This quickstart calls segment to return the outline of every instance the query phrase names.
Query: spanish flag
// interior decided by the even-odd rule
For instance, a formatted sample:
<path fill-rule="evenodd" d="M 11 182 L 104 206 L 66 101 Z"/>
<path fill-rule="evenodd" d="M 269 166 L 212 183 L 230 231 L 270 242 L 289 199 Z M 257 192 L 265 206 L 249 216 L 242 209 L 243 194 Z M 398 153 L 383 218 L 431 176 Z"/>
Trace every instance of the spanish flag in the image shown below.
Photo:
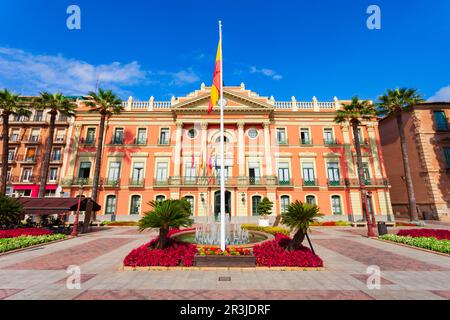
<path fill-rule="evenodd" d="M 212 88 L 211 89 L 211 98 L 209 103 L 208 112 L 209 113 L 213 112 L 212 111 L 214 106 L 217 105 L 220 95 L 220 91 L 221 85 L 220 83 L 222 70 L 221 69 L 221 41 L 219 41 L 216 58 L 216 62 L 214 71 Z"/>

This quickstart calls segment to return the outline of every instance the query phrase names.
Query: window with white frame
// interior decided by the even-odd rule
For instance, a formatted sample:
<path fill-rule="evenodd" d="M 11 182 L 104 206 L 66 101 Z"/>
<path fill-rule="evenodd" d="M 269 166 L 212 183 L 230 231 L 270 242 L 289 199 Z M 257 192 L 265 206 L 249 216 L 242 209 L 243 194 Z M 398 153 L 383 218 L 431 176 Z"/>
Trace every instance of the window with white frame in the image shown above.
<path fill-rule="evenodd" d="M 105 214 L 109 215 L 110 214 L 115 214 L 116 212 L 117 199 L 115 195 L 108 195 L 106 198 Z"/>
<path fill-rule="evenodd" d="M 56 148 L 53 148 L 53 151 L 51 157 L 51 161 L 61 161 L 62 159 L 62 148 L 58 148 L 60 147 Z"/>
<path fill-rule="evenodd" d="M 86 179 L 90 177 L 91 166 L 91 162 L 89 161 L 82 161 L 81 163 L 80 161 L 79 172 L 78 177 L 84 179 Z"/>
<path fill-rule="evenodd" d="M 184 197 L 190 205 L 191 213 L 193 214 L 195 211 L 195 204 L 194 197 L 190 195 L 188 195 Z"/>
<path fill-rule="evenodd" d="M 340 180 L 340 174 L 339 167 L 339 163 L 335 161 L 333 161 L 327 163 L 327 169 L 328 179 L 330 184 L 338 184 Z"/>
<path fill-rule="evenodd" d="M 309 145 L 312 144 L 312 141 L 309 128 L 301 128 L 300 131 L 300 136 L 301 144 L 305 145 Z"/>
<path fill-rule="evenodd" d="M 110 162 L 108 174 L 108 184 L 115 184 L 119 181 L 120 177 L 120 174 L 121 162 L 117 161 L 114 161 Z"/>
<path fill-rule="evenodd" d="M 259 215 L 258 212 L 258 206 L 262 199 L 261 196 L 253 196 L 252 199 L 252 215 L 255 216 Z"/>
<path fill-rule="evenodd" d="M 20 129 L 12 129 L 11 132 L 9 140 L 9 142 L 15 143 L 13 142 L 18 142 L 19 140 Z"/>
<path fill-rule="evenodd" d="M 55 138 L 55 142 L 63 142 L 65 137 L 65 130 L 63 129 L 57 129 L 56 132 Z"/>
<path fill-rule="evenodd" d="M 191 162 L 185 164 L 185 182 L 190 183 L 194 183 L 196 180 L 196 171 L 195 162 L 193 166 Z"/>
<path fill-rule="evenodd" d="M 338 215 L 342 214 L 342 210 L 341 197 L 337 195 L 335 195 L 331 197 L 331 201 L 332 211 L 333 214 Z"/>
<path fill-rule="evenodd" d="M 21 181 L 22 182 L 29 182 L 31 181 L 32 173 L 32 168 L 23 168 L 22 172 Z"/>
<path fill-rule="evenodd" d="M 311 205 L 317 205 L 317 203 L 316 196 L 312 195 L 307 195 L 306 198 L 306 202 Z"/>
<path fill-rule="evenodd" d="M 140 214 L 141 204 L 141 196 L 139 195 L 134 195 L 131 197 L 130 208 L 130 214 L 133 215 L 138 215 Z"/>
<path fill-rule="evenodd" d="M 290 184 L 290 180 L 289 163 L 287 162 L 279 162 L 278 165 L 278 178 L 279 184 Z"/>
<path fill-rule="evenodd" d="M 57 181 L 58 175 L 58 168 L 56 167 L 50 167 L 49 169 L 49 173 L 48 180 L 53 182 Z"/>
<path fill-rule="evenodd" d="M 315 179 L 314 164 L 313 162 L 303 162 L 302 165 L 303 177 L 304 183 L 315 183 Z"/>
<path fill-rule="evenodd" d="M 157 165 L 156 178 L 157 182 L 166 182 L 168 179 L 168 163 L 166 162 L 159 162 Z"/>
<path fill-rule="evenodd" d="M 334 144 L 334 140 L 333 129 L 329 128 L 325 128 L 324 131 L 324 144 Z"/>
<path fill-rule="evenodd" d="M 138 128 L 137 137 L 136 136 L 136 141 L 135 143 L 139 145 L 143 145 L 147 143 L 147 132 L 146 128 Z"/>
<path fill-rule="evenodd" d="M 169 143 L 169 128 L 161 128 L 160 135 L 159 144 L 164 145 L 170 144 Z"/>
<path fill-rule="evenodd" d="M 132 184 L 140 184 L 143 182 L 144 178 L 144 162 L 135 162 L 133 163 L 132 176 Z"/>
<path fill-rule="evenodd" d="M 290 204 L 290 197 L 287 195 L 282 195 L 280 199 L 280 205 L 281 213 L 283 213 L 287 212 L 288 208 Z"/>
<path fill-rule="evenodd" d="M 32 142 L 37 142 L 39 140 L 40 130 L 38 129 L 32 129 L 30 134 L 29 141 Z"/>
<path fill-rule="evenodd" d="M 251 185 L 258 184 L 261 182 L 260 176 L 261 178 L 260 171 L 260 165 L 259 161 L 252 161 L 250 162 L 249 163 L 249 182 Z"/>
<path fill-rule="evenodd" d="M 277 128 L 276 131 L 277 143 L 280 144 L 287 144 L 287 140 L 286 129 L 284 128 Z"/>
<path fill-rule="evenodd" d="M 124 129 L 122 128 L 117 128 L 114 130 L 113 141 L 112 139 L 112 144 L 123 144 L 124 142 Z"/>
<path fill-rule="evenodd" d="M 163 195 L 158 195 L 157 197 L 156 195 L 155 201 L 157 202 L 161 202 L 166 200 L 166 197 Z"/>

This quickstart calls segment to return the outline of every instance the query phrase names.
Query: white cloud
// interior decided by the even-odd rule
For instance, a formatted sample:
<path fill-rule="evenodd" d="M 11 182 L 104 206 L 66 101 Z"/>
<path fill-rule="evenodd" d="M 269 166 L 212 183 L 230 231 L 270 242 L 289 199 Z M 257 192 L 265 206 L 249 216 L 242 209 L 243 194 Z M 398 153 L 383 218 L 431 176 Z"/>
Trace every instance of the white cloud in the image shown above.
<path fill-rule="evenodd" d="M 118 62 L 114 62 L 110 64 L 94 65 L 81 60 L 67 58 L 60 54 L 56 55 L 36 55 L 19 49 L 0 47 L 0 83 L 6 84 L 9 88 L 14 90 L 23 94 L 36 94 L 40 91 L 46 90 L 55 92 L 58 91 L 68 95 L 73 95 L 86 94 L 87 92 L 95 89 L 97 80 L 98 80 L 101 87 L 114 89 L 121 93 L 119 86 L 130 86 L 145 81 L 147 77 L 147 72 L 142 69 L 138 62 L 134 61 L 127 64 L 122 64 Z"/>
<path fill-rule="evenodd" d="M 177 72 L 173 72 L 161 71 L 158 74 L 161 76 L 168 76 L 171 80 L 168 81 L 169 85 L 174 86 L 182 86 L 194 83 L 200 81 L 200 77 L 191 69 L 193 68 L 190 68 L 186 70 L 181 70 Z"/>
<path fill-rule="evenodd" d="M 435 95 L 429 98 L 428 101 L 433 102 L 450 102 L 450 84 L 449 86 L 441 88 L 440 90 L 435 93 Z"/>
<path fill-rule="evenodd" d="M 250 69 L 250 73 L 255 74 L 261 74 L 274 80 L 281 80 L 283 77 L 275 71 L 271 69 L 265 68 L 258 69 L 257 67 L 253 66 L 251 66 Z"/>

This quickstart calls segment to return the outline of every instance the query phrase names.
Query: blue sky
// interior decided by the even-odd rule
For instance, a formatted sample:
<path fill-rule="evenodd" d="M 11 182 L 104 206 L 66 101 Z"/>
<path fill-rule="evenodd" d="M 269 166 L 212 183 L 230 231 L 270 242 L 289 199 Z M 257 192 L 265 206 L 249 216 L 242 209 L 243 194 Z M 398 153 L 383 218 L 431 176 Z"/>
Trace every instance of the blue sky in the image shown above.
<path fill-rule="evenodd" d="M 218 37 L 217 20 L 222 18 L 224 26 L 224 80 L 226 85 L 238 85 L 244 81 L 247 88 L 266 96 L 274 95 L 277 100 L 288 100 L 294 95 L 299 100 L 310 101 L 313 95 L 323 102 L 337 96 L 343 100 L 357 94 L 363 98 L 374 99 L 386 89 L 401 86 L 418 88 L 427 99 L 450 101 L 450 0 L 371 0 L 262 1 L 250 0 L 242 1 L 164 0 L 155 1 L 59 0 L 13 0 L 0 2 L 0 85 L 23 94 L 35 94 L 41 90 L 60 91 L 66 94 L 79 94 L 95 88 L 96 79 L 100 80 L 100 87 L 115 89 L 123 99 L 130 95 L 146 100 L 152 95 L 159 100 L 168 100 L 172 95 L 182 96 L 200 87 L 201 82 L 211 83 Z M 381 9 L 381 30 L 370 30 L 366 27 L 367 7 L 376 3 Z M 66 26 L 67 6 L 77 4 L 81 10 L 81 30 L 69 30 Z"/>

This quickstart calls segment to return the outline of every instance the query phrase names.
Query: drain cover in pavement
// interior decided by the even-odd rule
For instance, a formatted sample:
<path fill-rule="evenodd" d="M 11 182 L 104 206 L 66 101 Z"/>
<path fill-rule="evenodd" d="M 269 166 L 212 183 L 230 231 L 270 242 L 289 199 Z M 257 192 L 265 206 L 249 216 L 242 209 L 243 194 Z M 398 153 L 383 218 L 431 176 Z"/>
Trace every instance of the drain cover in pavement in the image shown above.
<path fill-rule="evenodd" d="M 231 277 L 219 277 L 218 281 L 231 281 Z"/>

